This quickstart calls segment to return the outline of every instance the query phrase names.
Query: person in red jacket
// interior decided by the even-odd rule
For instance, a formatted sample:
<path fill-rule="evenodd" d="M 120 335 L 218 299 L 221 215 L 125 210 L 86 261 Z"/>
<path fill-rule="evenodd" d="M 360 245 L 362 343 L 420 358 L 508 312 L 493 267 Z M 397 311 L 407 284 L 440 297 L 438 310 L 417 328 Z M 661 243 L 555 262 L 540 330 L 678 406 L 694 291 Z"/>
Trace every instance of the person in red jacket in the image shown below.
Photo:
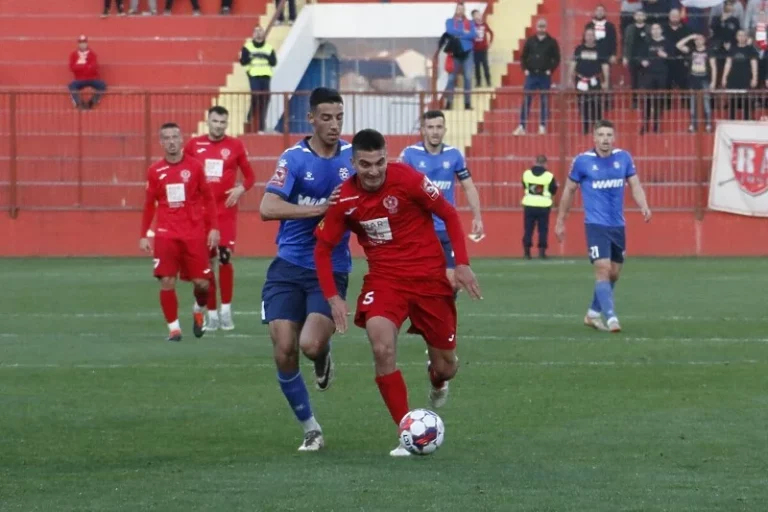
<path fill-rule="evenodd" d="M 100 79 L 99 71 L 99 67 L 96 54 L 89 48 L 87 36 L 81 35 L 78 40 L 78 49 L 72 52 L 70 56 L 69 65 L 75 79 L 69 84 L 69 88 L 75 107 L 79 108 L 88 109 L 92 108 L 97 104 L 107 87 L 104 81 Z M 81 89 L 90 87 L 96 91 L 89 101 L 83 103 L 80 94 Z"/>

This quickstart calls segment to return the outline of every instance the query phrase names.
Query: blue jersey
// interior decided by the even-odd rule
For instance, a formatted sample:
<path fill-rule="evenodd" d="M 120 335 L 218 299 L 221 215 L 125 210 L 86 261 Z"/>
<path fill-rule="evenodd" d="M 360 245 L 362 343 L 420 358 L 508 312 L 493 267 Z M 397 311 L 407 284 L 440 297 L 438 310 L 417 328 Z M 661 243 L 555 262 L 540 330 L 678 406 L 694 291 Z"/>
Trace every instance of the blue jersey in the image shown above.
<path fill-rule="evenodd" d="M 266 192 L 274 193 L 290 203 L 300 205 L 322 205 L 327 201 L 335 187 L 354 174 L 351 158 L 352 152 L 350 143 L 339 141 L 337 153 L 331 158 L 320 157 L 308 146 L 309 136 L 296 145 L 288 149 L 281 155 L 275 173 L 266 186 Z M 281 220 L 276 242 L 278 246 L 277 256 L 295 265 L 309 269 L 315 269 L 314 254 L 315 242 L 314 231 L 322 217 L 291 220 Z M 351 269 L 351 254 L 349 248 L 349 231 L 333 251 L 333 268 L 335 272 L 349 273 Z"/>
<path fill-rule="evenodd" d="M 614 227 L 620 227 L 625 225 L 624 212 L 624 197 L 626 180 L 636 174 L 636 169 L 631 155 L 624 150 L 614 149 L 608 157 L 601 157 L 593 150 L 585 152 L 576 157 L 569 174 L 569 179 L 579 184 L 581 189 L 583 206 L 585 214 L 585 223 Z"/>
<path fill-rule="evenodd" d="M 457 148 L 443 144 L 439 153 L 433 154 L 425 149 L 423 141 L 404 148 L 399 158 L 401 162 L 405 163 L 427 176 L 441 192 L 445 199 L 455 206 L 455 189 L 456 177 L 460 181 L 470 178 L 471 174 L 467 168 L 464 156 Z M 436 231 L 446 231 L 445 223 L 438 216 L 433 216 Z"/>

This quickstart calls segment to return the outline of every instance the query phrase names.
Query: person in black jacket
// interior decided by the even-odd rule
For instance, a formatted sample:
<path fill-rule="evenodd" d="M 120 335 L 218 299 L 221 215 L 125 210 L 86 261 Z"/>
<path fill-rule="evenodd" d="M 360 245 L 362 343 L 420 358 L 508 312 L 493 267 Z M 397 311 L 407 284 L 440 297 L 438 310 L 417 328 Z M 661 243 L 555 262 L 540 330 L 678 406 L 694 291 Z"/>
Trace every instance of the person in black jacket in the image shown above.
<path fill-rule="evenodd" d="M 651 39 L 644 45 L 639 56 L 642 69 L 640 81 L 640 87 L 646 92 L 644 104 L 644 123 L 640 133 L 644 134 L 648 131 L 651 114 L 653 115 L 653 132 L 659 132 L 661 112 L 664 107 L 664 95 L 662 91 L 667 88 L 669 70 L 668 62 L 673 52 L 673 48 L 670 42 L 664 38 L 662 25 L 656 23 L 651 26 Z M 657 93 L 648 93 L 648 91 L 660 91 Z"/>
<path fill-rule="evenodd" d="M 526 41 L 522 54 L 521 63 L 525 76 L 524 91 L 528 93 L 537 90 L 545 92 L 541 95 L 541 107 L 539 133 L 545 135 L 548 116 L 548 93 L 552 84 L 552 75 L 560 63 L 560 50 L 558 42 L 547 31 L 547 22 L 544 18 L 537 20 L 537 33 Z M 514 135 L 522 135 L 526 133 L 526 123 L 533 99 L 533 94 L 526 94 L 521 111 L 519 127 L 515 130 Z"/>
<path fill-rule="evenodd" d="M 756 89 L 758 85 L 758 66 L 759 54 L 755 47 L 748 42 L 748 36 L 744 30 L 739 30 L 736 35 L 736 44 L 732 46 L 726 58 L 722 80 L 722 87 L 736 92 L 730 95 L 729 101 L 730 119 L 735 120 L 737 110 L 741 111 L 744 120 L 751 120 L 754 98 L 750 97 L 751 89 Z"/>
<path fill-rule="evenodd" d="M 593 29 L 585 29 L 583 39 L 583 43 L 576 48 L 570 66 L 569 74 L 579 94 L 578 95 L 578 103 L 582 118 L 584 135 L 588 134 L 591 130 L 594 123 L 602 119 L 604 104 L 604 99 L 600 91 L 607 89 L 610 77 L 610 66 L 606 57 L 599 52 Z"/>
<path fill-rule="evenodd" d="M 639 56 L 642 49 L 650 38 L 650 27 L 646 22 L 646 15 L 644 11 L 640 10 L 634 14 L 634 23 L 628 26 L 625 31 L 623 41 L 623 64 L 629 71 L 631 88 L 635 91 L 639 89 L 640 83 L 641 66 Z M 637 94 L 633 91 L 632 100 L 632 109 L 637 108 Z"/>
<path fill-rule="evenodd" d="M 613 23 L 607 20 L 605 7 L 601 3 L 596 9 L 592 20 L 586 24 L 585 29 L 594 29 L 597 43 L 599 51 L 603 56 L 607 56 L 609 63 L 612 65 L 617 62 L 617 51 L 618 43 L 616 27 Z"/>

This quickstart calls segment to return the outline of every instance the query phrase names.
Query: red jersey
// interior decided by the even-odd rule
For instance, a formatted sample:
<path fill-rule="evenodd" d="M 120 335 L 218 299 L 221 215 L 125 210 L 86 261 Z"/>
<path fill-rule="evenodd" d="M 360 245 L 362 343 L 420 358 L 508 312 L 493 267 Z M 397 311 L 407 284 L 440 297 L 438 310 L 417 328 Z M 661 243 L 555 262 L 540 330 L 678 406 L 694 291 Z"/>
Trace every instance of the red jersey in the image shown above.
<path fill-rule="evenodd" d="M 331 252 L 347 230 L 353 231 L 364 249 L 369 268 L 369 276 L 402 281 L 444 279 L 446 271 L 445 255 L 434 228 L 433 213 L 445 221 L 457 265 L 468 265 L 469 261 L 460 220 L 454 207 L 440 194 L 439 190 L 425 175 L 402 163 L 389 163 L 387 167 L 385 182 L 376 192 L 367 192 L 360 186 L 356 175 L 342 183 L 339 200 L 328 209 L 325 216 L 316 229 L 317 246 L 315 252 L 316 266 L 321 287 L 327 298 L 337 294 L 331 264 Z"/>
<path fill-rule="evenodd" d="M 73 73 L 76 80 L 97 80 L 100 78 L 99 73 L 99 67 L 96 54 L 92 50 L 88 49 L 84 51 L 78 50 L 73 51 L 70 56 L 69 63 L 70 69 Z"/>
<path fill-rule="evenodd" d="M 207 237 L 206 222 L 213 229 L 218 229 L 215 200 L 206 181 L 202 165 L 196 160 L 184 154 L 179 163 L 171 163 L 164 159 L 151 166 L 147 173 L 146 196 L 140 236 L 145 237 L 157 209 L 156 237 L 187 240 Z"/>
<path fill-rule="evenodd" d="M 210 139 L 208 135 L 190 139 L 185 148 L 185 153 L 199 161 L 203 166 L 206 177 L 220 210 L 222 210 L 227 197 L 227 191 L 236 186 L 238 166 L 244 176 L 243 186 L 246 191 L 253 187 L 255 180 L 255 174 L 248 160 L 248 154 L 242 142 L 238 139 L 228 136 L 216 141 Z"/>
<path fill-rule="evenodd" d="M 478 51 L 488 50 L 490 45 L 493 41 L 494 33 L 486 22 L 482 22 L 480 23 L 476 23 L 476 36 L 473 42 L 473 50 L 480 50 Z"/>

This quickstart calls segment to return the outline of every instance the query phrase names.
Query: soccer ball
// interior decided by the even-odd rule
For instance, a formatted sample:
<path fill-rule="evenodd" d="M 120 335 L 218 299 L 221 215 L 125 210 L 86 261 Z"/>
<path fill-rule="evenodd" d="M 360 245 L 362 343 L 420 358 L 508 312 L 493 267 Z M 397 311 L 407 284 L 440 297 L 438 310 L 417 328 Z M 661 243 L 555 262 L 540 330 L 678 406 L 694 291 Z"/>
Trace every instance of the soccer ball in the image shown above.
<path fill-rule="evenodd" d="M 415 455 L 427 455 L 436 451 L 442 444 L 444 440 L 444 434 L 445 428 L 442 420 L 438 415 L 431 411 L 426 409 L 414 409 L 407 414 L 401 421 L 399 425 L 398 432 L 399 437 L 402 444 L 409 452 Z"/>

